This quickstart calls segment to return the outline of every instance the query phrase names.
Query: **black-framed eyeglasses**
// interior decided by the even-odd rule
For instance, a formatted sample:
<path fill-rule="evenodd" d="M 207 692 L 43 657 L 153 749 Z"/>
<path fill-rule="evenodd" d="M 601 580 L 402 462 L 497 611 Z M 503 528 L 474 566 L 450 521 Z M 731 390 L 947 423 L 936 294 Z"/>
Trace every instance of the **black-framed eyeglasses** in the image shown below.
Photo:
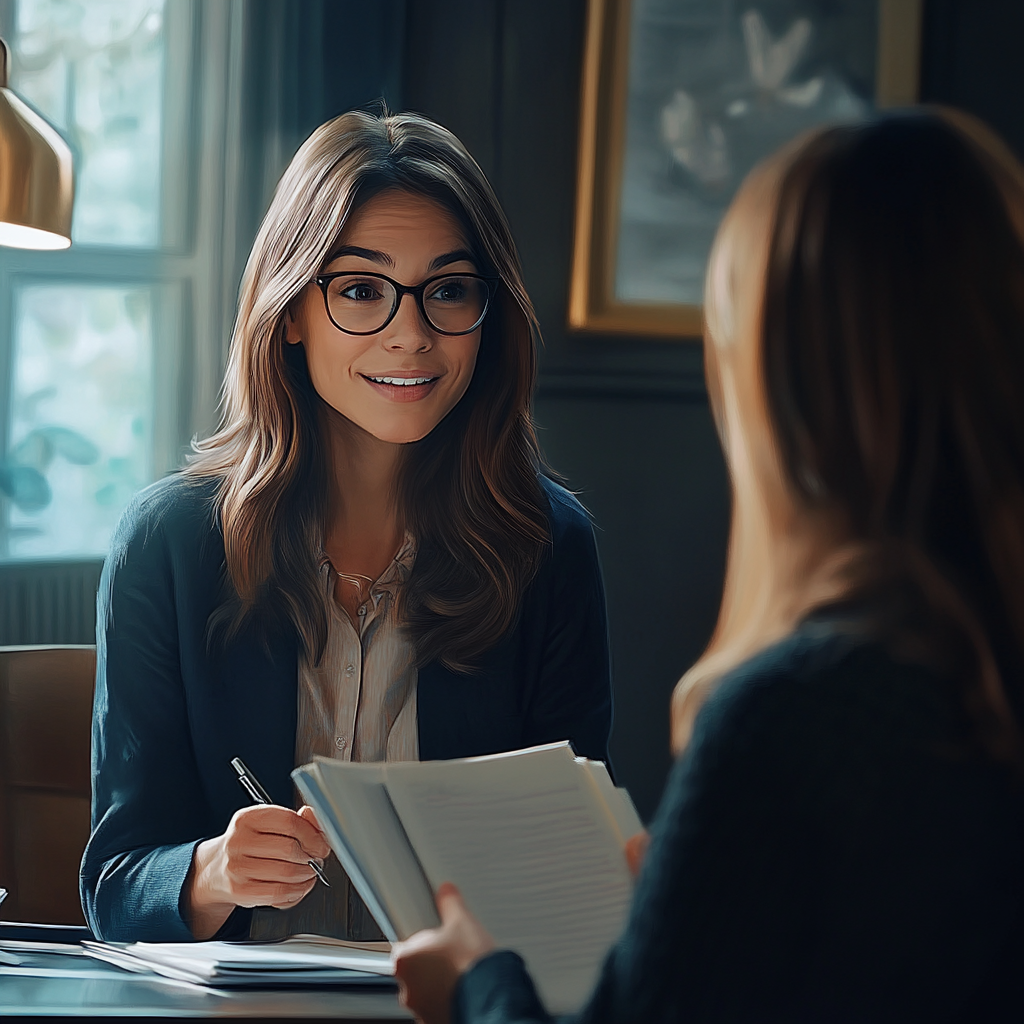
<path fill-rule="evenodd" d="M 473 332 L 484 320 L 499 279 L 475 274 L 445 274 L 430 278 L 415 287 L 405 286 L 382 274 L 346 271 L 315 276 L 314 281 L 322 291 L 328 316 L 336 328 L 350 335 L 371 335 L 383 330 L 393 319 L 405 294 L 412 294 L 426 323 L 437 333 L 448 336 L 464 335 Z"/>

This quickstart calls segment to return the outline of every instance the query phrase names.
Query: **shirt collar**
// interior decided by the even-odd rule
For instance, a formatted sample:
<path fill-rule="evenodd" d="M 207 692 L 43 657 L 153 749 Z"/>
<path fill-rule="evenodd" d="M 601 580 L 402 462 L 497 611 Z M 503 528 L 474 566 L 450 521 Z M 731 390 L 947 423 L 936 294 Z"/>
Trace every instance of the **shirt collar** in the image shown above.
<path fill-rule="evenodd" d="M 386 593 L 394 598 L 401 587 L 408 579 L 413 567 L 417 552 L 417 544 L 414 536 L 406 529 L 401 546 L 393 559 L 370 588 L 370 596 L 376 606 Z M 330 584 L 329 593 L 333 591 L 333 578 L 336 571 L 325 552 L 321 552 L 319 566 L 321 573 Z"/>

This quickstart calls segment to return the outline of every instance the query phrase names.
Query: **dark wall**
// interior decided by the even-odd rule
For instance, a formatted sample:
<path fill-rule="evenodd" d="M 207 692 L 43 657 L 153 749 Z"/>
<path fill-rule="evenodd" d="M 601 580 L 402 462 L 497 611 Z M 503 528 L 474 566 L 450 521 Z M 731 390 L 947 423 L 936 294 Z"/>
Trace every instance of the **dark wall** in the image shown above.
<path fill-rule="evenodd" d="M 922 58 L 921 97 L 923 101 L 958 106 L 982 118 L 1001 135 L 1019 157 L 1024 158 L 1024 110 L 1021 105 L 1024 88 L 1024 61 L 1019 48 L 1024 37 L 1024 4 L 1018 0 L 926 0 Z"/>
<path fill-rule="evenodd" d="M 483 166 L 504 205 L 520 249 L 528 290 L 537 308 L 544 339 L 536 410 L 544 453 L 594 515 L 608 593 L 616 700 L 612 753 L 619 781 L 628 786 L 643 816 L 649 816 L 657 801 L 669 763 L 667 708 L 672 686 L 702 650 L 713 626 L 719 600 L 728 516 L 727 481 L 703 386 L 701 347 L 696 343 L 577 335 L 565 329 L 574 209 L 579 89 L 585 16 L 584 0 L 409 0 L 402 105 L 437 119 L 455 132 Z"/>

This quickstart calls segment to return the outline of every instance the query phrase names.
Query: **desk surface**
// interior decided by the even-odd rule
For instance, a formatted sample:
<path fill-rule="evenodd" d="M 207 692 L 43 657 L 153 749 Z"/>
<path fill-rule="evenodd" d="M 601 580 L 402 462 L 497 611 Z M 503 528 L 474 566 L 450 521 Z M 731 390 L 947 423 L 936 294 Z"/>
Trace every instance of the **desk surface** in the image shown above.
<path fill-rule="evenodd" d="M 347 989 L 220 991 L 129 972 L 82 955 L 53 952 L 29 952 L 21 950 L 16 954 L 23 962 L 18 966 L 0 965 L 0 1015 L 65 1015 L 79 1017 L 144 1016 L 219 1017 L 286 1017 L 292 1020 L 332 1018 L 347 1021 L 400 1021 L 406 1024 L 410 1018 L 400 1007 L 394 990 Z"/>

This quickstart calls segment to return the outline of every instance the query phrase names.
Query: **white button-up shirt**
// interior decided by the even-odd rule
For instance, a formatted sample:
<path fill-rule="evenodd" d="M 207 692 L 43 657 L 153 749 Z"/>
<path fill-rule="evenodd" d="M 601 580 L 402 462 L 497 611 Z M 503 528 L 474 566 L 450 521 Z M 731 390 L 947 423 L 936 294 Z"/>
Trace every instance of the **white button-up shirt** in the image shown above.
<path fill-rule="evenodd" d="M 371 585 L 368 600 L 359 607 L 356 621 L 334 600 L 335 572 L 326 558 L 321 569 L 329 618 L 328 640 L 324 656 L 319 666 L 300 658 L 298 677 L 298 717 L 296 743 L 296 764 L 308 763 L 316 754 L 351 761 L 418 760 L 418 744 L 416 694 L 417 672 L 414 646 L 397 620 L 395 608 L 399 591 L 409 576 L 417 553 L 414 539 L 407 533 L 402 547 L 384 573 Z"/>
<path fill-rule="evenodd" d="M 314 665 L 300 655 L 298 670 L 298 715 L 296 737 L 296 764 L 305 764 L 318 755 L 353 761 L 418 760 L 417 671 L 414 646 L 397 620 L 396 605 L 400 589 L 409 577 L 417 553 L 414 539 L 407 533 L 402 547 L 388 568 L 372 585 L 366 603 L 359 607 L 355 622 L 334 598 L 335 572 L 327 558 L 322 561 L 321 572 L 329 620 L 327 647 L 320 665 Z M 371 923 L 334 856 L 324 864 L 332 887 L 316 884 L 302 901 L 290 909 L 255 908 L 249 935 L 266 940 L 307 933 L 357 938 Z"/>

